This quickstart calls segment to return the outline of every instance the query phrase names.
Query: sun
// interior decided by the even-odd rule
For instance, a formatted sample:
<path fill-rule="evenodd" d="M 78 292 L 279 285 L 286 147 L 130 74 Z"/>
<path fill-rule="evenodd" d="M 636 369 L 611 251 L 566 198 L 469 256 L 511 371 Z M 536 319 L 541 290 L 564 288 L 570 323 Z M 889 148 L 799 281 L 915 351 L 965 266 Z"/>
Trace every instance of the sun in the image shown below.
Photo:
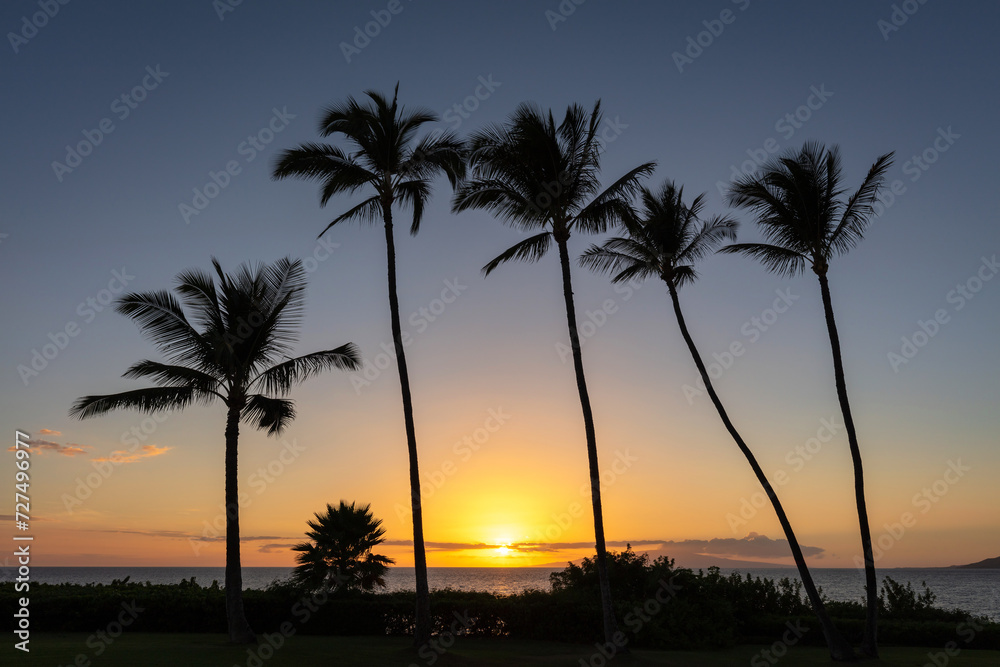
<path fill-rule="evenodd" d="M 505 543 L 497 547 L 497 552 L 498 556 L 508 556 L 511 552 L 511 550 Z"/>

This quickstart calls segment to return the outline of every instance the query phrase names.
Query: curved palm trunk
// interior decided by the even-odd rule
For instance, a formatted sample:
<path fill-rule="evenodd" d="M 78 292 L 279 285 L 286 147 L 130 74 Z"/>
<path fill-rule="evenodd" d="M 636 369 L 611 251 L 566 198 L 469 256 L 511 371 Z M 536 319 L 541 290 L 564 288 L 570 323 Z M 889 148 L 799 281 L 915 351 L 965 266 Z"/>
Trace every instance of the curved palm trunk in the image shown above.
<path fill-rule="evenodd" d="M 227 414 L 225 460 L 226 549 L 225 585 L 227 622 L 230 641 L 237 644 L 248 644 L 253 643 L 257 640 L 246 619 L 244 611 L 241 568 L 238 494 L 238 468 L 237 463 L 240 408 L 236 406 L 230 406 Z"/>
<path fill-rule="evenodd" d="M 747 460 L 757 478 L 770 500 L 788 542 L 804 588 L 819 621 L 832 659 L 841 661 L 857 659 L 852 648 L 835 627 L 827 612 L 809 571 L 799 544 L 788 519 L 777 495 L 753 454 L 733 425 L 712 384 L 711 378 L 690 334 L 686 326 L 675 287 L 667 283 L 679 327 L 704 383 L 707 391 L 727 430 Z"/>
<path fill-rule="evenodd" d="M 839 339 L 832 306 L 832 302 L 826 272 L 818 273 L 827 325 L 833 356 L 837 393 L 845 424 L 854 468 L 855 492 L 865 567 L 867 612 L 862 647 L 863 653 L 870 657 L 878 657 L 877 636 L 878 591 L 871 536 L 868 518 L 864 488 L 863 465 L 848 397 Z"/>
<path fill-rule="evenodd" d="M 576 378 L 585 425 L 592 498 L 597 556 L 596 561 L 600 585 L 605 641 L 615 645 L 614 636 L 617 632 L 617 623 L 614 615 L 607 566 L 607 559 L 600 486 L 600 474 L 593 416 L 583 368 L 581 348 L 577 327 L 571 281 L 570 266 L 566 240 L 557 240 L 562 274 L 564 296 Z M 617 653 L 626 653 L 625 648 L 621 647 Z"/>
<path fill-rule="evenodd" d="M 418 460 L 411 394 L 401 332 L 396 280 L 395 256 L 392 221 L 391 201 L 383 201 L 383 212 L 387 252 L 389 298 L 391 315 L 391 327 L 401 388 L 409 461 L 413 529 L 414 561 L 416 580 L 416 604 L 414 638 L 414 645 L 419 646 L 431 638 L 431 619 L 426 557 L 424 543 Z"/>

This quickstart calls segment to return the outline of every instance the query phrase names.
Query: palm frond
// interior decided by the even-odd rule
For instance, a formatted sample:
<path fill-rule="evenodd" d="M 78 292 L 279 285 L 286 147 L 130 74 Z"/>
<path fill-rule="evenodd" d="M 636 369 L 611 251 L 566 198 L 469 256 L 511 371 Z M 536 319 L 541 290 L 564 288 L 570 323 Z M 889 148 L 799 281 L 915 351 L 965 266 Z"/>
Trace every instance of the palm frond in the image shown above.
<path fill-rule="evenodd" d="M 148 413 L 180 409 L 189 405 L 200 397 L 207 400 L 207 396 L 201 395 L 191 386 L 180 387 L 154 387 L 128 391 L 110 395 L 95 395 L 78 398 L 69 411 L 70 416 L 82 419 L 103 415 L 114 410 L 128 409 Z"/>
<path fill-rule="evenodd" d="M 268 435 L 277 435 L 295 418 L 294 402 L 287 399 L 270 397 L 259 394 L 253 394 L 247 397 L 247 401 L 241 416 L 256 429 L 267 430 Z"/>
<path fill-rule="evenodd" d="M 439 136 L 427 135 L 412 149 L 408 158 L 401 166 L 399 172 L 402 177 L 416 179 L 428 179 L 443 171 L 452 187 L 456 188 L 465 177 L 466 171 L 466 145 L 454 133 L 449 131 Z"/>
<path fill-rule="evenodd" d="M 368 185 L 378 186 L 379 182 L 377 175 L 335 146 L 308 142 L 301 144 L 298 148 L 284 150 L 279 154 L 272 172 L 272 178 L 279 180 L 293 176 L 309 180 L 316 180 L 322 183 L 320 202 L 324 206 L 334 195 L 342 193 L 352 193 Z"/>
<path fill-rule="evenodd" d="M 643 178 L 647 177 L 655 170 L 656 162 L 646 162 L 632 169 L 609 186 L 580 211 L 576 218 L 576 224 L 589 233 L 597 233 L 604 232 L 609 224 L 621 221 L 626 213 L 622 207 L 638 192 Z M 608 203 L 615 203 L 613 207 L 607 207 Z"/>
<path fill-rule="evenodd" d="M 810 258 L 791 249 L 770 244 L 760 243 L 744 243 L 740 244 L 733 244 L 720 248 L 718 252 L 725 254 L 740 254 L 759 260 L 768 270 L 781 275 L 794 276 L 801 272 L 809 263 Z"/>
<path fill-rule="evenodd" d="M 684 262 L 700 259 L 715 251 L 721 242 L 727 240 L 736 240 L 739 223 L 733 218 L 726 216 L 717 216 L 704 223 L 692 237 L 690 241 L 677 255 L 677 261 Z"/>
<path fill-rule="evenodd" d="M 838 225 L 831 235 L 829 242 L 834 251 L 843 254 L 858 244 L 862 239 L 874 213 L 874 206 L 879 190 L 885 179 L 885 174 L 893 163 L 894 152 L 881 155 L 872 166 L 858 190 L 849 198 Z"/>
<path fill-rule="evenodd" d="M 353 207 L 330 222 L 320 233 L 317 238 L 321 237 L 325 233 L 334 226 L 345 221 L 357 220 L 362 224 L 369 225 L 381 221 L 383 211 L 382 206 L 382 201 L 380 195 L 376 194 Z"/>
<path fill-rule="evenodd" d="M 516 260 L 525 261 L 538 261 L 547 251 L 551 242 L 551 232 L 544 232 L 519 242 L 496 257 L 483 267 L 483 272 L 486 277 L 500 265 L 507 262 Z"/>
<path fill-rule="evenodd" d="M 176 277 L 177 285 L 176 290 L 186 305 L 192 312 L 194 321 L 203 328 L 210 328 L 221 329 L 222 325 L 220 315 L 218 298 L 215 285 L 211 275 L 204 271 L 196 269 L 183 271 Z M 213 257 L 213 262 L 217 262 Z"/>
<path fill-rule="evenodd" d="M 167 291 L 141 293 L 131 293 L 121 296 L 114 307 L 117 312 L 136 321 L 142 334 L 148 338 L 170 359 L 185 360 L 203 365 L 208 355 L 209 350 L 203 338 L 188 321 L 175 297 Z"/>
<path fill-rule="evenodd" d="M 225 398 L 217 392 L 221 384 L 221 380 L 199 370 L 181 365 L 170 365 L 148 360 L 143 360 L 134 364 L 123 373 L 122 377 L 133 379 L 146 377 L 150 378 L 157 384 L 163 386 L 187 386 L 200 393 L 211 393 L 220 398 Z"/>
<path fill-rule="evenodd" d="M 284 395 L 295 385 L 308 378 L 330 369 L 357 370 L 361 364 L 359 352 L 352 342 L 333 349 L 321 351 L 289 359 L 262 372 L 250 382 L 250 386 L 259 386 L 264 393 Z"/>
<path fill-rule="evenodd" d="M 419 179 L 417 180 L 404 181 L 396 185 L 396 194 L 399 201 L 404 204 L 412 207 L 413 213 L 412 223 L 410 229 L 410 234 L 415 236 L 418 232 L 423 213 L 425 202 L 430 198 L 431 192 L 430 183 L 426 180 Z"/>

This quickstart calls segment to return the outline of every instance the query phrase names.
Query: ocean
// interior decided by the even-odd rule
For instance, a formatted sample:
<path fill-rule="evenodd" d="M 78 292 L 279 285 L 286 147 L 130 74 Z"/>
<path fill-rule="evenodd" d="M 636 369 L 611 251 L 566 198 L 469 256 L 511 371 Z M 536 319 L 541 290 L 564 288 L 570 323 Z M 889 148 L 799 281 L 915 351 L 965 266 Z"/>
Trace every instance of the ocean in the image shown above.
<path fill-rule="evenodd" d="M 880 585 L 882 577 L 887 576 L 900 583 L 910 583 L 918 593 L 923 591 L 923 581 L 937 596 L 935 606 L 949 609 L 959 608 L 977 615 L 985 615 L 1000 623 L 1000 569 L 912 568 L 879 569 Z M 129 576 L 131 582 L 175 583 L 194 577 L 202 586 L 210 586 L 213 580 L 224 581 L 224 567 L 199 567 L 39 567 L 31 569 L 31 580 L 44 583 L 106 583 Z M 550 590 L 549 574 L 558 570 L 546 568 L 480 568 L 432 567 L 427 569 L 431 590 L 447 588 L 486 591 L 498 594 L 511 594 L 530 589 Z M 863 600 L 863 571 L 852 568 L 816 568 L 811 571 L 816 583 L 829 598 L 835 600 Z M 293 568 L 269 567 L 244 567 L 243 571 L 244 587 L 259 589 L 288 576 Z M 414 590 L 414 568 L 393 567 L 387 577 L 388 590 Z M 721 573 L 740 572 L 775 579 L 785 577 L 798 579 L 795 569 L 765 569 L 737 570 L 723 568 Z"/>

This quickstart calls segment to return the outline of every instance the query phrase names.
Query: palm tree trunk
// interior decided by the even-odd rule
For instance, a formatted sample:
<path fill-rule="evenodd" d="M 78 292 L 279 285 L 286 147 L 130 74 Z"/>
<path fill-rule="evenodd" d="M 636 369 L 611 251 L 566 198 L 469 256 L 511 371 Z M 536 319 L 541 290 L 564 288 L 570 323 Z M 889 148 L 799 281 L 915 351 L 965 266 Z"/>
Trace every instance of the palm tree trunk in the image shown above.
<path fill-rule="evenodd" d="M 228 408 L 226 431 L 225 466 L 226 545 L 226 558 L 225 581 L 227 621 L 230 641 L 236 644 L 255 644 L 256 638 L 247 621 L 244 610 L 240 552 L 240 539 L 238 493 L 238 468 L 237 464 L 239 423 L 241 407 L 234 404 Z"/>
<path fill-rule="evenodd" d="M 429 590 L 423 532 L 420 484 L 412 401 L 401 331 L 397 287 L 391 205 L 391 200 L 383 200 L 383 212 L 387 250 L 388 282 L 392 334 L 401 388 L 409 462 L 415 574 L 416 578 L 416 603 L 414 637 L 414 646 L 420 646 L 431 638 L 431 620 Z"/>
<path fill-rule="evenodd" d="M 832 302 L 826 273 L 821 271 L 818 275 L 833 357 L 837 392 L 847 433 L 854 468 L 855 492 L 865 567 L 867 612 L 862 647 L 862 651 L 867 657 L 878 658 L 877 636 L 878 595 L 876 575 L 873 552 L 864 488 L 863 465 L 848 397 L 839 339 L 832 306 Z"/>
<path fill-rule="evenodd" d="M 828 614 L 809 571 L 799 544 L 779 499 L 777 495 L 753 454 L 733 425 L 713 386 L 711 378 L 688 330 L 683 316 L 675 286 L 667 283 L 677 321 L 684 339 L 699 371 L 707 391 L 716 409 L 727 430 L 747 460 L 761 485 L 764 489 L 773 507 L 789 545 L 806 593 L 820 623 L 832 659 L 839 661 L 856 660 L 853 649 L 836 628 Z"/>
<path fill-rule="evenodd" d="M 594 518 L 596 547 L 596 561 L 600 586 L 605 642 L 617 647 L 614 636 L 617 632 L 617 623 L 614 615 L 607 566 L 607 557 L 603 521 L 599 468 L 594 421 L 582 361 L 581 347 L 577 328 L 574 302 L 571 282 L 570 265 L 566 240 L 557 238 L 562 275 L 564 296 L 575 372 L 585 426 Z M 619 647 L 616 651 L 620 654 L 626 652 L 625 647 Z"/>

